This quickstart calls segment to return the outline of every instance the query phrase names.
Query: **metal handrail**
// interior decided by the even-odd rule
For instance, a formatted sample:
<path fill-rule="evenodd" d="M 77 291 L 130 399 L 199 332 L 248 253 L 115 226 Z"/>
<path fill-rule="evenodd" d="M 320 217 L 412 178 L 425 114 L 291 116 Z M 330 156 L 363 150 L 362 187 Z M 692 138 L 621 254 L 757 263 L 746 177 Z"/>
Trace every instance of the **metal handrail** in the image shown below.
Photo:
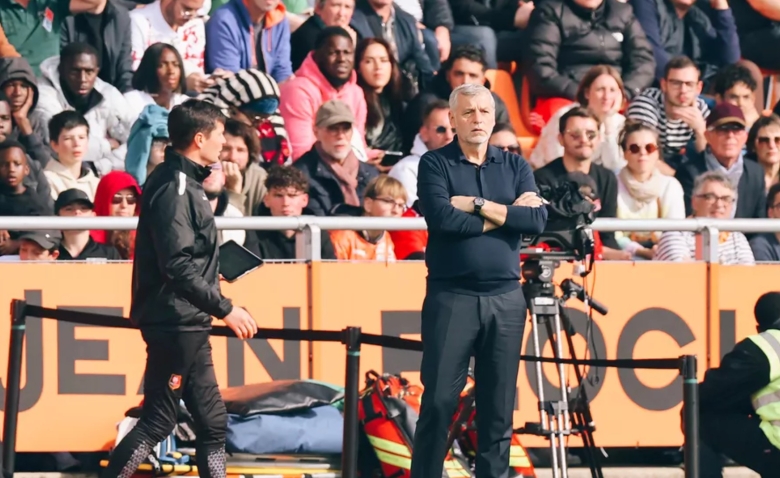
<path fill-rule="evenodd" d="M 340 216 L 332 217 L 308 216 L 284 217 L 259 217 L 253 216 L 236 218 L 220 217 L 214 218 L 218 229 L 269 230 L 302 230 L 309 226 L 316 226 L 323 230 L 427 230 L 424 218 L 385 218 Z M 630 231 L 643 232 L 666 231 L 684 231 L 697 232 L 710 228 L 728 232 L 737 231 L 748 233 L 780 232 L 780 219 L 732 219 L 726 220 L 704 219 L 663 219 L 629 220 L 609 218 L 599 218 L 592 225 L 592 229 L 605 232 L 612 231 Z M 31 216 L 27 217 L 0 217 L 0 230 L 134 230 L 137 224 L 137 217 L 71 217 L 49 216 Z"/>

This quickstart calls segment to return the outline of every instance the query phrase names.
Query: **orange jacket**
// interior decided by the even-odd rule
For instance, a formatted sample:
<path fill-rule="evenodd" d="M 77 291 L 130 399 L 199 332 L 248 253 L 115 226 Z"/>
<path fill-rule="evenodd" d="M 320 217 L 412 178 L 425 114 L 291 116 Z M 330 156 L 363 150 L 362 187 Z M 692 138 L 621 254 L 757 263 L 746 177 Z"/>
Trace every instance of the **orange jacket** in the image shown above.
<path fill-rule="evenodd" d="M 0 27 L 0 58 L 13 57 L 20 57 L 20 54 L 16 50 L 14 46 L 9 42 L 1 26 Z"/>

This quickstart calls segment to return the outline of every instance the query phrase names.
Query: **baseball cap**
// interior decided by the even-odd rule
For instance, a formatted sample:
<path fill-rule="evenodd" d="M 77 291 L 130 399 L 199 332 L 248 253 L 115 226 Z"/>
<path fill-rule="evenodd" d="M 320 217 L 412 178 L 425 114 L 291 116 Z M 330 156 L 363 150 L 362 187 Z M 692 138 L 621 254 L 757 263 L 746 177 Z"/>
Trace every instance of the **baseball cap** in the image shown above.
<path fill-rule="evenodd" d="M 325 103 L 317 110 L 315 121 L 315 126 L 319 128 L 324 128 L 343 123 L 354 124 L 355 120 L 352 112 L 348 106 L 343 102 L 338 100 L 331 100 Z"/>
<path fill-rule="evenodd" d="M 707 130 L 711 130 L 727 124 L 737 124 L 745 128 L 747 126 L 743 112 L 739 107 L 730 103 L 723 102 L 716 105 L 712 110 L 706 121 Z"/>
<path fill-rule="evenodd" d="M 25 232 L 19 236 L 19 240 L 24 240 L 22 239 L 33 241 L 46 250 L 51 250 L 59 246 L 61 239 L 61 234 L 57 231 L 44 231 L 31 231 Z"/>
<path fill-rule="evenodd" d="M 94 209 L 94 204 L 85 192 L 76 188 L 72 188 L 61 192 L 56 199 L 54 206 L 54 210 L 55 214 L 58 214 L 61 208 L 79 202 L 87 206 L 91 209 Z"/>

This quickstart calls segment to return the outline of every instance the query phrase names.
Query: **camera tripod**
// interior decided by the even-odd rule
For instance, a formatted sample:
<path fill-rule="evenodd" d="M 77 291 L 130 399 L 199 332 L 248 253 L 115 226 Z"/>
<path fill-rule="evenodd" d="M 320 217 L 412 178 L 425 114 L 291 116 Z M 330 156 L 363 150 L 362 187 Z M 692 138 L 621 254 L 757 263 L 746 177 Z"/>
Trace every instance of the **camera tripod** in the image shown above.
<path fill-rule="evenodd" d="M 579 392 L 573 398 L 568 388 L 564 363 L 557 364 L 560 386 L 560 400 L 551 400 L 545 396 L 542 363 L 537 361 L 535 366 L 540 423 L 528 423 L 516 432 L 546 437 L 550 441 L 551 463 L 554 478 L 568 478 L 567 441 L 570 435 L 580 435 L 586 451 L 589 467 L 594 478 L 603 478 L 599 454 L 593 438 L 594 424 L 583 382 L 582 372 L 578 366 L 574 367 Z M 558 260 L 530 259 L 523 263 L 523 289 L 531 318 L 534 357 L 541 357 L 544 344 L 540 343 L 539 326 L 546 327 L 555 358 L 563 357 L 562 334 L 566 340 L 571 358 L 576 360 L 572 336 L 575 332 L 572 324 L 563 307 L 565 300 L 571 297 L 589 301 L 601 314 L 606 314 L 606 308 L 586 296 L 583 287 L 570 280 L 565 280 L 561 285 L 564 297 L 555 297 L 555 286 L 552 280 L 554 271 L 559 265 Z"/>

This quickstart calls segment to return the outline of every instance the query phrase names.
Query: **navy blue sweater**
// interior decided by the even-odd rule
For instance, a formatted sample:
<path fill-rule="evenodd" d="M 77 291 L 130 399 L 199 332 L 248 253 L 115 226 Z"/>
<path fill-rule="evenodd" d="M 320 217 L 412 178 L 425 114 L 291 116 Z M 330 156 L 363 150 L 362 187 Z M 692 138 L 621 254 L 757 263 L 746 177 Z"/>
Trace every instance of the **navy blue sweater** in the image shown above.
<path fill-rule="evenodd" d="M 510 205 L 524 192 L 538 191 L 532 170 L 522 157 L 490 146 L 487 151 L 487 159 L 480 167 L 468 162 L 460 149 L 456 135 L 452 143 L 437 150 L 427 152 L 421 158 L 418 174 L 418 188 L 419 206 L 428 226 L 429 236 L 425 257 L 428 273 L 428 287 L 472 295 L 495 295 L 510 291 L 519 287 L 520 271 L 519 249 L 522 234 L 539 234 L 544 230 L 548 211 L 543 207 L 535 208 Z M 504 225 L 483 234 L 484 219 L 480 215 L 463 212 L 452 206 L 449 199 L 454 196 L 467 196 L 480 197 L 499 204 L 507 205 L 507 217 Z"/>

